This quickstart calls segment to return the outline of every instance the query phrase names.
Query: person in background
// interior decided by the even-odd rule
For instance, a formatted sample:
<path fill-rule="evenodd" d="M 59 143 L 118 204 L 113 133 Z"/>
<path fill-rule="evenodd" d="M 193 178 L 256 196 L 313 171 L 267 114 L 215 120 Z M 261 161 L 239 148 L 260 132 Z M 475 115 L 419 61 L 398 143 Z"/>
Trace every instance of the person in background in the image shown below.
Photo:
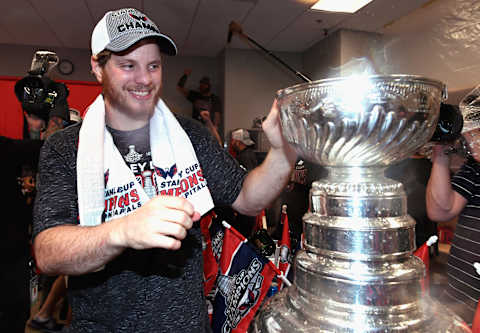
<path fill-rule="evenodd" d="M 36 180 L 37 166 L 41 147 L 48 136 L 62 128 L 65 121 L 69 119 L 66 87 L 62 84 L 57 83 L 46 77 L 40 77 L 29 75 L 16 82 L 15 87 L 15 93 L 22 106 L 24 118 L 24 128 L 23 139 L 14 139 L 0 136 L 0 154 L 5 158 L 0 167 L 0 172 L 2 176 L 2 190 L 0 194 L 1 205 L 11 213 L 2 216 L 4 231 L 0 237 L 0 258 L 3 268 L 0 275 L 0 332 L 23 332 L 29 316 L 30 306 L 30 270 L 29 265 L 31 257 L 30 248 L 33 202 L 36 192 Z M 45 95 L 36 95 L 36 88 L 41 88 L 42 92 L 49 91 L 59 98 L 49 99 L 48 103 L 44 103 Z"/>
<path fill-rule="evenodd" d="M 63 300 L 66 295 L 67 282 L 65 276 L 59 274 L 56 278 L 51 287 L 45 300 L 38 311 L 28 320 L 27 325 L 31 328 L 36 330 L 52 332 L 59 331 L 62 329 L 63 325 L 57 322 L 54 317 L 56 309 L 58 303 Z M 69 320 L 67 317 L 67 325 Z"/>
<path fill-rule="evenodd" d="M 463 134 L 471 154 L 458 172 L 452 178 L 450 169 L 451 155 L 444 153 L 446 146 L 438 144 L 433 150 L 431 175 L 428 182 L 426 194 L 426 205 L 429 218 L 433 221 L 442 222 L 451 220 L 459 216 L 451 246 L 447 267 L 448 284 L 446 289 L 440 297 L 442 302 L 449 307 L 469 325 L 471 326 L 480 296 L 480 280 L 474 266 L 474 262 L 480 262 L 480 226 L 479 222 L 480 216 L 480 166 L 479 161 L 480 147 L 479 143 L 480 129 L 475 129 Z"/>
<path fill-rule="evenodd" d="M 283 204 L 287 206 L 286 213 L 287 211 L 293 253 L 299 247 L 302 233 L 303 233 L 303 216 L 308 212 L 309 198 L 309 187 L 307 184 L 308 170 L 303 159 L 299 159 L 296 163 L 294 168 L 291 173 L 289 181 L 280 195 L 267 211 L 268 219 L 273 222 L 273 231 L 271 232 L 272 238 L 279 240 L 281 239 L 283 230 L 283 224 L 281 218 L 282 208 Z"/>
<path fill-rule="evenodd" d="M 218 131 L 216 126 L 213 123 L 210 117 L 210 112 L 203 109 L 200 113 L 200 117 L 201 117 L 205 125 L 209 130 L 211 133 L 215 138 L 221 147 L 223 144 L 223 142 L 221 137 Z"/>
<path fill-rule="evenodd" d="M 219 97 L 211 92 L 211 82 L 209 77 L 203 77 L 199 82 L 198 90 L 193 90 L 185 88 L 185 85 L 188 78 L 192 71 L 190 69 L 186 69 L 177 84 L 177 90 L 183 94 L 192 104 L 192 118 L 205 123 L 205 119 L 201 116 L 202 111 L 208 111 L 212 122 L 218 132 L 221 133 L 220 129 L 222 114 L 222 104 Z"/>
<path fill-rule="evenodd" d="M 248 130 L 244 129 L 237 129 L 232 132 L 231 137 L 231 146 L 235 153 L 235 158 L 239 163 L 246 171 L 250 171 L 254 169 L 258 164 L 258 160 L 255 153 L 254 148 L 255 142 L 251 138 Z"/>
<path fill-rule="evenodd" d="M 160 97 L 162 82 L 162 57 L 177 54 L 176 45 L 143 13 L 131 7 L 107 12 L 94 28 L 91 39 L 92 53 L 91 61 L 92 71 L 104 90 L 89 108 L 81 124 L 71 126 L 49 138 L 42 148 L 39 166 L 39 183 L 34 212 L 34 249 L 40 271 L 55 275 L 64 274 L 69 276 L 67 292 L 72 309 L 72 319 L 67 332 L 210 332 L 210 327 L 203 287 L 202 242 L 198 219 L 216 206 L 229 205 L 241 214 L 256 215 L 274 199 L 286 184 L 297 156 L 282 136 L 276 101 L 262 126 L 272 146 L 262 164 L 247 174 L 215 140 L 205 127 L 192 119 L 173 114 Z"/>
<path fill-rule="evenodd" d="M 248 130 L 244 129 L 235 129 L 231 134 L 230 146 L 234 152 L 234 156 L 241 168 L 248 172 L 252 171 L 259 164 L 253 148 L 255 143 L 250 137 Z M 225 215 L 225 208 L 220 213 L 221 216 L 227 216 L 227 221 L 239 232 L 248 239 L 252 234 L 257 219 L 253 216 L 245 215 L 235 211 L 232 211 L 230 215 Z"/>

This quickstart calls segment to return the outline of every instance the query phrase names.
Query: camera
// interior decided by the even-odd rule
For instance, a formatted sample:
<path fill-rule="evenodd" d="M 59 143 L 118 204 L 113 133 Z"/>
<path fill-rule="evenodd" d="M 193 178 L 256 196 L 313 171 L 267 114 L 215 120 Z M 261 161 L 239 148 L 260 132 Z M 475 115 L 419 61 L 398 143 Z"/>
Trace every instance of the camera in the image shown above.
<path fill-rule="evenodd" d="M 69 118 L 67 99 L 69 92 L 65 84 L 56 82 L 51 79 L 46 75 L 51 69 L 57 65 L 58 61 L 58 57 L 54 52 L 46 51 L 37 51 L 34 55 L 30 69 L 27 76 L 16 82 L 14 89 L 17 98 L 22 105 L 23 110 L 28 114 L 37 116 L 47 122 L 52 113 L 66 120 L 70 119 Z"/>

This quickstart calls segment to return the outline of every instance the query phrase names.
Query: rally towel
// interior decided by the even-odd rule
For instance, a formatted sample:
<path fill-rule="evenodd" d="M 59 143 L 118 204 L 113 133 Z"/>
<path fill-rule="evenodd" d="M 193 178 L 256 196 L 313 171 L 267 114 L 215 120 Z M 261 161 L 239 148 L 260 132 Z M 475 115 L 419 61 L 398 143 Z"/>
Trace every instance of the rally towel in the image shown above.
<path fill-rule="evenodd" d="M 214 333 L 241 333 L 246 332 L 253 318 L 267 294 L 274 278 L 279 276 L 280 272 L 269 259 L 260 254 L 247 239 L 227 223 L 223 221 L 223 239 L 222 243 L 211 240 L 213 248 L 219 245 L 222 247 L 216 284 L 217 290 L 213 302 L 212 329 Z M 214 254 L 219 252 L 214 249 Z"/>
<path fill-rule="evenodd" d="M 124 209 L 121 213 L 114 216 L 116 218 L 127 215 L 134 209 L 146 203 L 150 198 L 127 165 L 114 143 L 111 135 L 105 125 L 105 107 L 103 96 L 99 95 L 89 108 L 83 121 L 79 136 L 79 144 L 77 160 L 77 183 L 80 225 L 85 226 L 93 226 L 101 223 L 104 209 L 106 188 L 130 194 L 129 198 L 124 196 L 124 203 L 128 203 L 128 209 Z M 163 101 L 159 99 L 150 122 L 150 142 L 153 165 L 174 165 L 176 170 L 186 170 L 199 167 L 199 163 L 189 138 L 174 116 Z M 214 207 L 213 201 L 205 181 L 202 177 L 203 186 L 197 186 L 198 190 L 185 193 L 178 193 L 178 195 L 185 197 L 194 205 L 195 210 L 202 215 Z"/>

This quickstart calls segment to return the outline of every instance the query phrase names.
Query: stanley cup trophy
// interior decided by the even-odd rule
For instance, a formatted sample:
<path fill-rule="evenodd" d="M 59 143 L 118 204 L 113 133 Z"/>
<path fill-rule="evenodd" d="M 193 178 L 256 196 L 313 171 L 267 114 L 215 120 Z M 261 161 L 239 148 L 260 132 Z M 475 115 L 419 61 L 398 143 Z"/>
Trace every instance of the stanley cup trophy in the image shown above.
<path fill-rule="evenodd" d="M 310 211 L 303 216 L 304 236 L 304 249 L 297 254 L 294 264 L 294 283 L 274 296 L 260 309 L 250 327 L 248 332 L 310 332 L 470 332 L 469 328 L 452 312 L 422 293 L 421 282 L 425 275 L 424 263 L 412 254 L 415 249 L 415 221 L 407 214 L 406 195 L 402 184 L 384 176 L 385 167 L 412 155 L 430 139 L 435 130 L 441 102 L 446 98 L 446 87 L 440 82 L 416 76 L 400 75 L 328 79 L 298 85 L 279 91 L 277 97 L 284 135 L 301 157 L 327 168 L 328 176 L 313 183 L 310 192 Z"/>

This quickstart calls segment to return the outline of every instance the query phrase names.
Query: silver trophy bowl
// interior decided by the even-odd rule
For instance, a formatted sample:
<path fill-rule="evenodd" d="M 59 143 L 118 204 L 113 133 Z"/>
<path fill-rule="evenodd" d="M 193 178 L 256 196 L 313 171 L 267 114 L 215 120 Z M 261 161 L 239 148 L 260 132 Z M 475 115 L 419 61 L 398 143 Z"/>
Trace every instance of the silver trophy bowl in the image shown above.
<path fill-rule="evenodd" d="M 440 82 L 415 76 L 401 75 L 389 76 L 363 76 L 322 80 L 310 83 L 298 85 L 281 90 L 277 94 L 278 104 L 281 111 L 281 119 L 284 135 L 302 157 L 316 163 L 326 166 L 363 166 L 386 165 L 410 156 L 430 139 L 433 134 L 438 119 L 440 103 L 444 98 L 446 93 L 445 86 Z"/>
<path fill-rule="evenodd" d="M 434 301 L 422 291 L 422 280 L 426 274 L 423 262 L 412 254 L 415 250 L 415 221 L 407 212 L 407 198 L 402 184 L 384 176 L 386 166 L 410 156 L 430 140 L 438 120 L 441 101 L 446 98 L 446 86 L 440 82 L 416 76 L 392 75 L 388 76 L 354 77 L 323 80 L 294 86 L 278 91 L 277 97 L 284 137 L 291 143 L 302 158 L 324 166 L 329 171 L 327 176 L 314 182 L 310 191 L 310 209 L 303 217 L 304 236 L 303 249 L 294 257 L 294 283 L 268 300 L 257 313 L 248 332 L 323 332 L 469 332 L 468 327 L 451 311 Z"/>

